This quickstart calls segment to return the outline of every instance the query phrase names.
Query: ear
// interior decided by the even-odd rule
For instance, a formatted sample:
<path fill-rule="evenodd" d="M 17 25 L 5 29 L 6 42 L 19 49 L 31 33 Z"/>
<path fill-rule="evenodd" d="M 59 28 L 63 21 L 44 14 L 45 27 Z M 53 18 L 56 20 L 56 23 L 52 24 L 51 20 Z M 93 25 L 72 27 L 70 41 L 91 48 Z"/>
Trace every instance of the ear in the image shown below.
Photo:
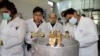
<path fill-rule="evenodd" d="M 74 12 L 74 17 L 77 18 L 77 14 L 78 13 Z"/>

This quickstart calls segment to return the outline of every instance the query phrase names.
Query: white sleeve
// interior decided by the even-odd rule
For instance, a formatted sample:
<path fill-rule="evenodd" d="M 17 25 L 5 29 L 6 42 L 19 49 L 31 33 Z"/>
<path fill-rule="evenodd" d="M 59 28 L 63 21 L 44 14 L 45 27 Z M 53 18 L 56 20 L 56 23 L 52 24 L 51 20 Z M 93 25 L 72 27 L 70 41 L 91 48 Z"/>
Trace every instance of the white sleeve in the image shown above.
<path fill-rule="evenodd" d="M 27 32 L 25 38 L 25 42 L 29 44 L 32 44 L 31 32 Z"/>
<path fill-rule="evenodd" d="M 60 32 L 63 34 L 63 26 L 59 23 Z"/>
<path fill-rule="evenodd" d="M 30 22 L 26 21 L 26 30 L 25 41 L 26 43 L 31 44 L 32 43 L 31 39 L 33 39 L 31 37 L 32 31 L 29 31 L 32 29 L 29 29 L 29 24 L 28 23 Z"/>

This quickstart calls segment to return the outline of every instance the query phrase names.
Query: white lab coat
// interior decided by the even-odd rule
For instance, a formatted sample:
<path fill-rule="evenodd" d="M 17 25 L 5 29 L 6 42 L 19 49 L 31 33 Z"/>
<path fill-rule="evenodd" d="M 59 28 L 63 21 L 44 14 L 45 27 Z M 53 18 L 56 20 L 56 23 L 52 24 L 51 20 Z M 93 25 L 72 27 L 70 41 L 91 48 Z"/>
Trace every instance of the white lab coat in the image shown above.
<path fill-rule="evenodd" d="M 68 31 L 70 35 L 70 37 L 74 37 L 74 30 L 76 26 L 70 23 L 67 23 L 63 25 L 63 32 L 64 30 L 63 35 L 65 35 L 65 32 Z"/>
<path fill-rule="evenodd" d="M 46 22 L 43 21 L 42 25 L 41 23 L 39 27 L 38 28 L 33 19 L 33 18 L 28 20 L 26 22 L 27 27 L 27 31 L 26 38 L 25 39 L 27 43 L 31 44 L 32 43 L 32 39 L 31 36 L 32 32 L 36 32 L 36 34 L 39 30 L 40 31 L 42 32 L 46 35 L 47 30 L 47 26 Z M 46 37 L 46 36 L 45 36 L 45 37 Z"/>
<path fill-rule="evenodd" d="M 45 35 L 46 38 L 47 33 L 46 35 L 47 31 L 45 30 L 47 30 L 46 26 L 47 28 L 47 24 L 43 21 L 42 25 L 41 23 L 39 27 L 38 28 L 34 21 L 33 19 L 34 18 L 30 19 L 26 21 L 27 29 L 27 33 L 25 39 L 26 43 L 31 44 L 32 44 L 32 40 L 33 40 L 31 37 L 32 32 L 36 32 L 36 33 L 41 30 Z M 27 51 L 27 47 L 24 49 L 26 49 L 25 53 L 27 53 L 24 55 L 28 56 L 31 56 L 32 55 L 30 51 Z"/>
<path fill-rule="evenodd" d="M 26 26 L 24 20 L 23 20 L 18 17 L 15 18 L 15 19 L 7 24 L 7 21 L 6 20 L 2 20 L 2 22 L 0 26 L 0 39 L 3 40 L 3 46 L 0 46 L 1 47 L 0 52 L 1 52 L 1 56 L 24 56 L 24 52 L 23 47 L 24 39 L 26 31 L 25 27 L 26 29 Z"/>
<path fill-rule="evenodd" d="M 78 42 L 79 40 L 80 45 L 79 56 L 98 56 L 98 50 L 97 46 L 98 38 L 97 29 L 95 24 L 92 19 L 85 17 L 81 17 L 80 21 L 74 33 L 75 33 L 75 38 Z"/>
<path fill-rule="evenodd" d="M 63 33 L 63 26 L 57 21 L 54 26 L 53 28 L 50 22 L 47 23 L 47 25 L 48 35 L 51 31 L 56 30 L 61 32 L 59 33 Z"/>

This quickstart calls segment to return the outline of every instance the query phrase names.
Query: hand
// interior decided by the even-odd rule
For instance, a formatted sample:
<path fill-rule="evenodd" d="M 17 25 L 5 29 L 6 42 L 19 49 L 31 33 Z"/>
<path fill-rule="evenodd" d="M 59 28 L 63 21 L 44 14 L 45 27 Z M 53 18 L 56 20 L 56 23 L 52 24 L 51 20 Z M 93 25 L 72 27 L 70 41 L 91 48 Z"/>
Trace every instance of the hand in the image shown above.
<path fill-rule="evenodd" d="M 39 37 L 45 37 L 45 34 L 43 32 L 39 32 L 41 33 L 38 33 Z"/>
<path fill-rule="evenodd" d="M 70 37 L 68 33 L 66 33 L 65 36 L 65 38 L 69 38 Z"/>
<path fill-rule="evenodd" d="M 53 30 L 53 34 L 57 34 L 57 30 Z"/>
<path fill-rule="evenodd" d="M 33 32 L 31 35 L 31 38 L 37 37 L 37 33 Z"/>
<path fill-rule="evenodd" d="M 3 44 L 3 40 L 0 39 L 0 46 L 4 45 Z"/>

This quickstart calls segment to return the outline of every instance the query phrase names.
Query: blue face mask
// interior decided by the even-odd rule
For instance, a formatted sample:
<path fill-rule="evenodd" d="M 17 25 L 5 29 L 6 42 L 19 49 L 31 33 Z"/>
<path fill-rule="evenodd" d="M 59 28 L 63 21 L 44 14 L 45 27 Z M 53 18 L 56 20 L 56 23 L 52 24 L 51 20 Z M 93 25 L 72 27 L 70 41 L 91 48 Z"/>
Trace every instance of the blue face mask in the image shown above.
<path fill-rule="evenodd" d="M 11 20 L 10 14 L 8 13 L 3 13 L 3 19 L 7 20 Z"/>
<path fill-rule="evenodd" d="M 69 21 L 70 23 L 75 25 L 77 23 L 77 19 L 74 17 L 72 17 Z"/>

